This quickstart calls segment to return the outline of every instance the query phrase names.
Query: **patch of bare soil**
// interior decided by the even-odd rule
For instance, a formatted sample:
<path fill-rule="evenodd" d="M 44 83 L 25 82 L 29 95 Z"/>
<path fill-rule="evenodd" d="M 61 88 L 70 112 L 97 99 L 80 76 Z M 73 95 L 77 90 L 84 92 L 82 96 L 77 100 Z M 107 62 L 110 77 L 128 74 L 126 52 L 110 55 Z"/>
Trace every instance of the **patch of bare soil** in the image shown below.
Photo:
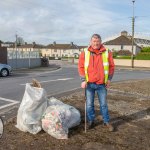
<path fill-rule="evenodd" d="M 144 79 L 146 80 L 141 80 L 135 81 L 137 80 L 133 81 L 128 81 L 121 83 L 114 83 L 112 84 L 110 89 L 117 90 L 132 94 L 136 94 L 140 96 L 140 95 L 146 97 L 150 97 L 150 80 Z"/>
<path fill-rule="evenodd" d="M 28 150 L 32 149 L 37 150 L 80 150 L 127 150 L 149 150 L 150 146 L 150 101 L 149 97 L 150 93 L 150 80 L 141 80 L 139 81 L 119 83 L 113 83 L 110 89 L 117 90 L 114 92 L 108 91 L 108 100 L 109 110 L 111 118 L 111 122 L 115 127 L 115 132 L 108 132 L 106 128 L 103 127 L 103 123 L 99 116 L 99 106 L 97 96 L 95 101 L 96 119 L 96 124 L 94 128 L 95 129 L 87 130 L 87 133 L 84 132 L 84 91 L 77 92 L 65 97 L 60 98 L 62 101 L 75 107 L 80 110 L 82 118 L 81 124 L 74 128 L 70 129 L 69 134 L 69 140 L 58 140 L 52 137 L 43 131 L 42 131 L 36 135 L 33 135 L 29 133 L 25 133 L 18 130 L 15 126 L 16 122 L 16 118 L 11 121 L 5 125 L 5 132 L 3 137 L 0 141 L 0 149 L 5 150 L 5 149 L 9 150 L 14 149 Z M 116 92 L 120 90 L 125 92 L 125 93 Z M 124 94 L 127 92 L 133 94 Z M 140 94 L 140 97 L 137 96 L 137 93 Z M 144 96 L 142 100 L 143 94 Z"/>

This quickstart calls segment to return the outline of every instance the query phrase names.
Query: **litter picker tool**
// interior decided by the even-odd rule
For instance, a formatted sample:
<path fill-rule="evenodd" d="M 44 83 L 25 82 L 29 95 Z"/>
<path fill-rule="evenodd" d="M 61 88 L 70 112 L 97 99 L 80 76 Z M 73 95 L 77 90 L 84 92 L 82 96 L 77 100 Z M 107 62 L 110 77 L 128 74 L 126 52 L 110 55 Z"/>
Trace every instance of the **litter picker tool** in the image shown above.
<path fill-rule="evenodd" d="M 86 110 L 86 87 L 84 90 L 84 94 L 85 104 L 85 134 L 87 129 L 87 124 L 86 123 L 87 123 Z"/>

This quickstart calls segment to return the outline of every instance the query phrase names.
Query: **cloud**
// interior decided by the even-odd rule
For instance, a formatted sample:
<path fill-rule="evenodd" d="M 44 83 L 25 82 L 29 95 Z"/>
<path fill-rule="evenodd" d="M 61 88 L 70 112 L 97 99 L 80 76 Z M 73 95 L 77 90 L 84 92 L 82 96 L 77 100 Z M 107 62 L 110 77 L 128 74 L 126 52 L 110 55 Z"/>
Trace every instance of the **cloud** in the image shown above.
<path fill-rule="evenodd" d="M 0 40 L 9 41 L 14 41 L 16 32 L 20 36 L 27 42 L 31 42 L 35 41 L 39 43 L 48 44 L 54 41 L 61 43 L 64 43 L 73 41 L 79 44 L 87 44 L 91 34 L 95 33 L 99 33 L 104 38 L 112 34 L 116 34 L 122 30 L 127 30 L 131 31 L 131 18 L 129 18 L 131 15 L 131 10 L 132 6 L 130 1 L 122 0 L 120 3 L 120 0 L 104 0 L 106 1 L 100 0 L 62 0 L 64 1 L 56 0 L 21 0 L 6 0 L 1 2 L 0 9 Z M 144 24 L 137 22 L 139 27 Z M 150 23 L 148 20 L 146 24 Z M 140 33 L 143 29 L 141 27 Z M 139 9 L 139 5 L 137 9 Z"/>

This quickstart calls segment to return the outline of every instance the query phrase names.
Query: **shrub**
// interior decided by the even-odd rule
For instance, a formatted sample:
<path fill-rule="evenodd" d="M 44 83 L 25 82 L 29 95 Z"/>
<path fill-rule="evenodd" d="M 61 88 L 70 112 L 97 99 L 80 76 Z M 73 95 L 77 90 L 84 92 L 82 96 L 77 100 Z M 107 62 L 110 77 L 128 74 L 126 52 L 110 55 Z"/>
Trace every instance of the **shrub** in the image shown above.
<path fill-rule="evenodd" d="M 131 56 L 132 53 L 128 50 L 120 50 L 119 52 L 118 50 L 118 55 L 121 56 Z"/>
<path fill-rule="evenodd" d="M 118 54 L 118 52 L 114 51 L 113 54 L 113 58 L 116 58 Z"/>
<path fill-rule="evenodd" d="M 55 57 L 49 57 L 49 60 L 55 60 Z"/>
<path fill-rule="evenodd" d="M 143 48 L 142 48 L 141 52 L 150 52 L 150 47 L 145 47 Z"/>

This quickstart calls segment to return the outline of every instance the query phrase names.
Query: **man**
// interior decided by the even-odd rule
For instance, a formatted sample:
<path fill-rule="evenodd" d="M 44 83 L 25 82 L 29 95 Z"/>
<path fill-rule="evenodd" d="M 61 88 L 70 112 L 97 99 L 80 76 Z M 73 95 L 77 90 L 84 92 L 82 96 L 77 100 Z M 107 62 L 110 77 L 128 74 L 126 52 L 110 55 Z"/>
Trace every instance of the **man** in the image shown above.
<path fill-rule="evenodd" d="M 109 88 L 111 80 L 113 76 L 114 72 L 114 63 L 112 55 L 113 54 L 109 51 L 102 45 L 101 40 L 101 36 L 97 34 L 95 34 L 91 37 L 90 46 L 81 53 L 79 60 L 78 67 L 78 71 L 82 81 L 81 86 L 82 88 L 86 88 L 86 101 L 87 113 L 86 111 L 88 122 L 88 128 L 90 129 L 94 127 L 95 112 L 94 107 L 94 100 L 95 92 L 97 92 L 98 97 L 100 105 L 100 115 L 102 115 L 104 126 L 108 128 L 109 132 L 114 130 L 113 126 L 109 123 L 109 116 L 107 102 L 106 98 L 107 94 L 107 88 Z"/>

